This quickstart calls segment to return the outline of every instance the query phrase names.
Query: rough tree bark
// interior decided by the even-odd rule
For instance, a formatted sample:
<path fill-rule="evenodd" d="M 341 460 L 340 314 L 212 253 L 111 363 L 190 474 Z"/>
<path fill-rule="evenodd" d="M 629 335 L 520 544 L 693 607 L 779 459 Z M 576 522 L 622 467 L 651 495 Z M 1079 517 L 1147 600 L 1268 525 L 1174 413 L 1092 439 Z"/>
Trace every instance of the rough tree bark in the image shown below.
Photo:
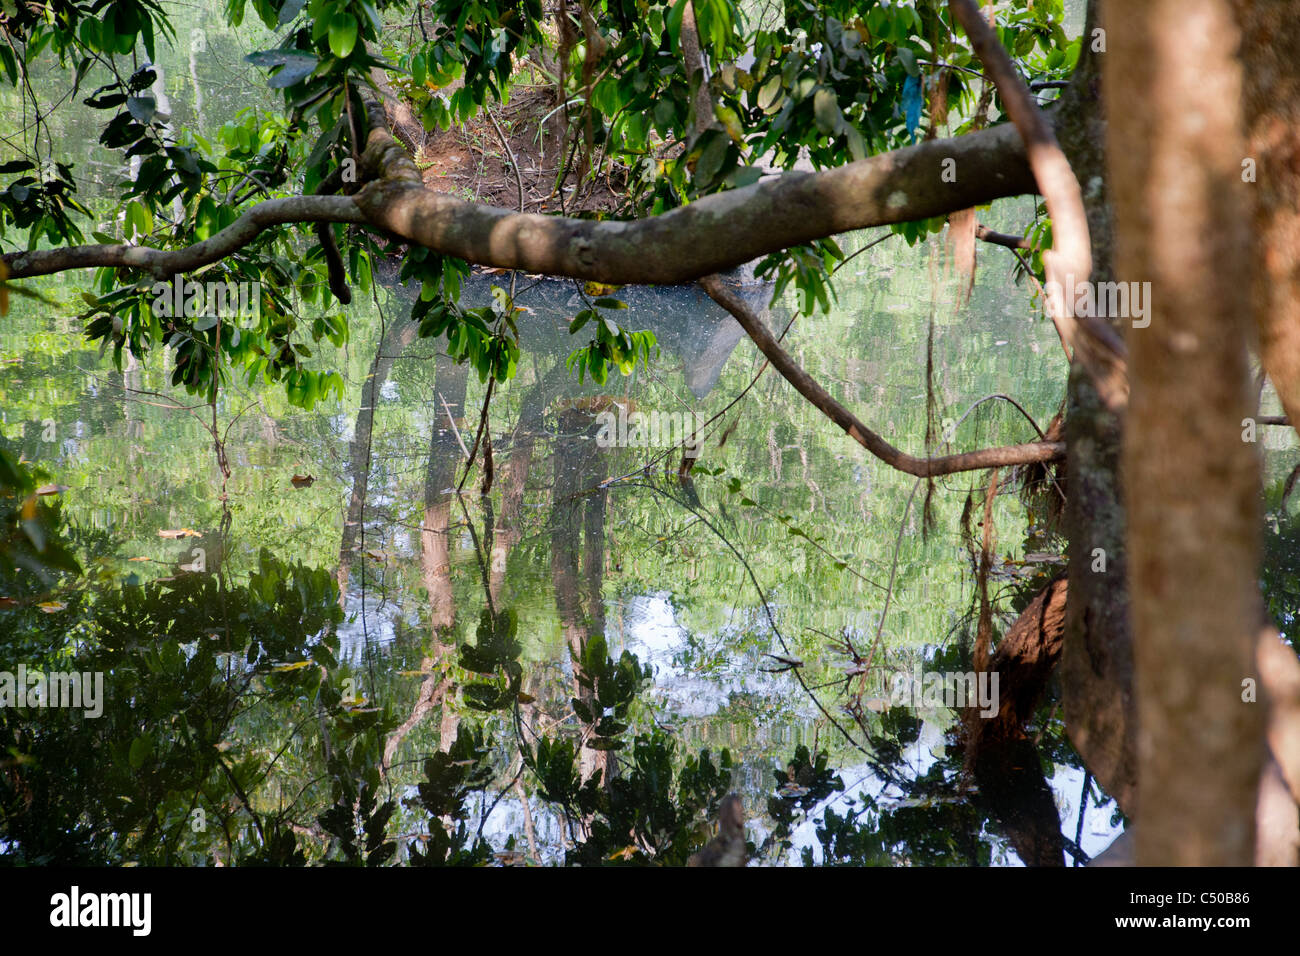
<path fill-rule="evenodd" d="M 1258 611 L 1259 461 L 1253 445 L 1242 442 L 1242 421 L 1253 409 L 1246 322 L 1238 303 L 1242 277 L 1250 275 L 1248 203 L 1240 168 L 1245 144 L 1240 122 L 1241 70 L 1236 58 L 1239 35 L 1228 0 L 1153 0 L 1124 7 L 1124 28 L 1110 30 L 1103 68 L 1108 88 L 1126 90 L 1125 108 L 1110 115 L 1109 164 L 1116 222 L 1116 274 L 1121 281 L 1150 282 L 1150 326 L 1128 332 L 1132 381 L 1122 464 L 1125 476 L 1138 709 L 1139 806 L 1162 811 L 1141 813 L 1136 856 L 1141 865 L 1248 865 L 1253 862 L 1256 797 L 1264 756 L 1262 707 L 1241 702 L 1241 680 L 1255 672 Z"/>

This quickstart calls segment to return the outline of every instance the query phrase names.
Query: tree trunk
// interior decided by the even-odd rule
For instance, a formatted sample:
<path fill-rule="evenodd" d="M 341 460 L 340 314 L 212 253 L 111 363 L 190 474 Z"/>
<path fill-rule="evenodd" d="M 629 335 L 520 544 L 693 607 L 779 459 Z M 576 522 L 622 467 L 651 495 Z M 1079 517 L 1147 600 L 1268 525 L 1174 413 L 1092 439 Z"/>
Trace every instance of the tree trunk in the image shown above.
<path fill-rule="evenodd" d="M 1063 712 L 1070 739 L 1099 783 L 1127 814 L 1135 815 L 1137 793 L 1136 722 L 1133 694 L 1134 680 L 1125 537 L 1126 519 L 1121 491 L 1119 461 L 1123 431 L 1121 418 L 1105 406 L 1084 369 L 1075 366 L 1069 377 L 1066 422 L 1068 492 L 1065 521 L 1070 548 L 1069 591 L 1061 665 Z M 1080 64 L 1058 110 L 1058 136 L 1082 186 L 1091 242 L 1094 282 L 1114 280 L 1112 211 L 1105 181 L 1106 128 L 1098 54 L 1092 54 L 1093 30 L 1100 26 L 1096 2 L 1089 5 Z"/>
<path fill-rule="evenodd" d="M 1107 89 L 1125 91 L 1124 106 L 1109 117 L 1111 186 L 1116 224 L 1116 274 L 1121 281 L 1149 282 L 1149 327 L 1128 330 L 1131 386 L 1123 459 L 1137 684 L 1139 807 L 1159 809 L 1141 814 L 1136 856 L 1140 865 L 1249 865 L 1253 860 L 1257 790 L 1264 757 L 1262 707 L 1242 701 L 1241 680 L 1253 674 L 1257 634 L 1260 470 L 1255 446 L 1242 441 L 1242 420 L 1252 412 L 1253 400 L 1246 348 L 1248 328 L 1238 300 L 1250 273 L 1248 195 L 1240 172 L 1246 144 L 1240 126 L 1241 70 L 1236 58 L 1239 36 L 1228 0 L 1152 0 L 1123 7 L 1123 29 L 1111 29 L 1103 67 Z"/>

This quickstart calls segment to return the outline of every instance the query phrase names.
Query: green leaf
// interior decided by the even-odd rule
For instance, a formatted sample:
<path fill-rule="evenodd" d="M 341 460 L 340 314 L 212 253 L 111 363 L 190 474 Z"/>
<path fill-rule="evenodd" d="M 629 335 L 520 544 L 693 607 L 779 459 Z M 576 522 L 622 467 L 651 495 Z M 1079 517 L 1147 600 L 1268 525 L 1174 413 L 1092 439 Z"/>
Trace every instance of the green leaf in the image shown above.
<path fill-rule="evenodd" d="M 279 89 L 294 85 L 309 76 L 319 64 L 317 57 L 308 53 L 283 50 L 268 50 L 250 53 L 244 58 L 248 62 L 263 69 L 281 68 L 268 82 L 269 87 Z"/>
<path fill-rule="evenodd" d="M 784 98 L 782 88 L 782 78 L 779 73 L 772 76 L 759 90 L 757 102 L 760 109 L 769 114 L 775 113 L 779 108 Z"/>
<path fill-rule="evenodd" d="M 706 189 L 714 182 L 725 162 L 730 141 L 725 134 L 720 131 L 709 131 L 705 135 L 713 134 L 704 148 L 695 167 L 695 178 L 697 189 Z"/>
<path fill-rule="evenodd" d="M 345 59 L 350 55 L 356 44 L 358 29 L 358 23 L 354 16 L 348 13 L 336 13 L 330 22 L 329 31 L 329 44 L 331 52 L 340 59 Z"/>
<path fill-rule="evenodd" d="M 594 317 L 595 313 L 590 310 L 582 310 L 574 319 L 571 323 L 569 329 L 569 334 L 574 334 L 582 328 L 590 319 Z"/>
<path fill-rule="evenodd" d="M 134 739 L 130 746 L 129 753 L 129 762 L 132 769 L 140 769 L 149 758 L 152 752 L 152 739 L 146 735 Z"/>
<path fill-rule="evenodd" d="M 286 0 L 280 10 L 278 21 L 278 26 L 283 26 L 293 20 L 301 11 L 305 5 L 306 0 Z"/>
<path fill-rule="evenodd" d="M 153 118 L 156 112 L 156 102 L 152 96 L 131 96 L 126 101 L 127 107 L 132 117 L 142 124 L 148 124 Z"/>
<path fill-rule="evenodd" d="M 675 50 L 680 48 L 680 36 L 685 12 L 686 0 L 677 0 L 668 15 L 666 24 L 672 48 Z"/>
<path fill-rule="evenodd" d="M 820 87 L 814 95 L 814 115 L 816 124 L 820 132 L 828 135 L 836 132 L 842 120 L 841 114 L 837 99 L 834 93 L 825 87 Z"/>

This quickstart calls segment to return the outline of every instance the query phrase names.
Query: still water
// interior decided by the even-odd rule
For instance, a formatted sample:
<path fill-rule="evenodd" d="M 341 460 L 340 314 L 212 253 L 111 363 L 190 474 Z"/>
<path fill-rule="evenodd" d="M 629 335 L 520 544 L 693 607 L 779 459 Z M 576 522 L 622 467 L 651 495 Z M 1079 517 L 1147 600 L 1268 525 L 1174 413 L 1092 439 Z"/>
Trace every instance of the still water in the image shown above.
<path fill-rule="evenodd" d="M 78 646 L 123 644 L 108 674 L 108 695 L 170 695 L 179 709 L 127 707 L 99 745 L 124 758 L 120 774 L 80 794 L 104 815 L 95 852 L 195 863 L 243 858 L 259 840 L 250 813 L 282 817 L 313 860 L 331 843 L 317 820 L 338 794 L 327 770 L 338 734 L 355 746 L 343 776 L 378 767 L 380 796 L 395 798 L 399 861 L 422 827 L 401 803 L 417 794 L 424 756 L 448 748 L 462 725 L 482 725 L 490 737 L 483 790 L 468 790 L 463 813 L 494 851 L 555 863 L 583 830 L 546 798 L 528 753 L 542 740 L 594 740 L 572 703 L 582 647 L 603 636 L 610 664 L 629 651 L 650 676 L 613 722 L 623 750 L 580 749 L 576 773 L 628 774 L 637 735 L 662 734 L 677 770 L 688 755 L 729 753 L 730 787 L 745 796 L 753 839 L 766 863 L 822 861 L 824 810 L 857 815 L 884 849 L 857 862 L 1016 863 L 1015 849 L 971 802 L 947 735 L 955 722 L 948 708 L 921 708 L 916 727 L 878 713 L 895 679 L 935 660 L 960 661 L 973 627 L 974 577 L 959 533 L 971 475 L 937 482 L 930 501 L 934 525 L 922 534 L 924 487 L 873 460 L 771 373 L 731 319 L 693 288 L 623 290 L 623 326 L 654 331 L 662 351 L 648 369 L 598 385 L 564 366 L 576 343 L 566 329 L 583 298 L 575 284 L 517 276 L 523 356 L 517 377 L 494 394 L 478 459 L 491 444 L 493 486 L 482 496 L 482 467 L 464 481 L 465 459 L 478 431 L 485 386 L 406 319 L 412 296 L 391 274 L 370 302 L 352 309 L 352 340 L 322 363 L 345 374 L 347 398 L 306 411 L 290 408 L 278 386 L 235 381 L 213 408 L 168 386 L 169 356 L 159 353 L 116 369 L 79 335 L 73 284 L 46 287 L 59 307 L 22 310 L 4 325 L 0 388 L 5 446 L 54 479 L 87 575 L 48 596 L 56 606 L 10 612 L 15 643 L 33 650 L 59 631 Z M 794 322 L 785 341 L 804 366 L 898 447 L 925 447 L 927 334 L 931 321 L 934 415 L 960 448 L 1030 439 L 1033 427 L 1003 401 L 967 408 L 984 396 L 1009 393 L 1044 427 L 1060 403 L 1064 364 L 1055 335 L 1001 263 L 983 268 L 971 304 L 954 309 L 938 247 L 890 241 L 850 261 L 833 311 Z M 998 496 L 996 590 L 1009 593 L 1055 569 L 1059 544 L 1014 492 Z M 1045 707 L 1045 768 L 1066 834 L 1074 840 L 1083 778 Z M 186 789 L 224 796 L 228 819 L 169 848 L 155 842 L 193 812 Z M 1081 841 L 1085 854 L 1103 847 L 1115 829 L 1095 787 Z M 692 481 L 679 480 L 681 422 L 700 423 L 701 446 Z M 190 749 L 188 723 L 202 720 L 230 773 Z M 634 423 L 626 448 L 602 439 L 600 425 L 621 413 Z M 483 305 L 509 275 L 475 277 L 464 302 Z M 205 641 L 214 643 L 212 681 L 184 682 Z M 826 753 L 823 785 L 811 768 L 792 782 L 787 766 Z M 115 816 L 112 803 L 159 802 L 139 819 Z M 785 301 L 764 313 L 779 332 L 795 317 Z M 676 424 L 636 435 L 636 414 Z M 323 671 L 342 691 L 338 706 L 320 694 Z M 766 308 L 770 287 L 749 289 L 755 307 Z M 201 696 L 227 688 L 215 715 Z M 218 469 L 214 428 L 231 473 Z M 497 648 L 467 660 L 465 646 Z M 166 694 L 152 678 L 181 681 Z"/>
<path fill-rule="evenodd" d="M 485 401 L 488 387 L 407 319 L 415 293 L 380 263 L 374 295 L 349 308 L 350 340 L 313 360 L 343 375 L 346 395 L 306 411 L 290 406 L 281 386 L 236 377 L 212 406 L 168 384 L 174 358 L 163 350 L 119 367 L 86 343 L 78 318 L 87 275 L 34 283 L 50 304 L 20 298 L 0 327 L 0 447 L 52 483 L 79 576 L 0 567 L 0 669 L 103 674 L 103 714 L 32 707 L 3 710 L 0 851 L 22 861 L 207 865 L 246 863 L 680 863 L 700 845 L 722 794 L 741 793 L 757 863 L 1019 865 L 1026 831 L 1059 833 L 1066 865 L 1101 851 L 1124 825 L 1065 741 L 1051 687 L 1030 729 L 1042 773 L 1022 802 L 986 799 L 965 773 L 958 717 L 945 705 L 889 706 L 895 680 L 929 670 L 968 671 L 978 604 L 972 558 L 961 532 L 968 500 L 983 504 L 986 477 L 965 474 L 921 485 L 870 457 L 770 371 L 731 319 L 694 288 L 622 289 L 621 326 L 655 333 L 660 355 L 631 376 L 581 382 L 565 360 L 587 338 L 567 331 L 585 296 L 576 284 L 508 274 L 475 275 L 462 304 L 490 304 L 493 286 L 516 287 L 522 355 L 517 375 Z M 746 293 L 803 367 L 889 442 L 908 452 L 959 450 L 1032 440 L 1035 427 L 999 396 L 1010 396 L 1044 429 L 1062 404 L 1066 367 L 1056 335 L 998 250 L 984 250 L 972 299 L 957 307 L 940 238 L 912 247 L 876 232 L 848 237 L 833 309 L 807 317 L 760 285 Z M 1027 493 L 1007 480 L 994 501 L 996 630 L 1062 567 L 1049 481 Z M 220 77 L 240 65 L 227 37 L 211 57 L 171 64 L 173 108 L 184 123 L 212 127 L 239 109 Z M 1265 581 L 1275 617 L 1289 628 L 1299 581 L 1295 522 L 1272 512 Z M 1277 428 L 1264 435 L 1271 505 L 1276 510 L 1291 437 Z M 1034 216 L 1030 202 L 1003 202 L 984 217 L 992 227 L 1019 230 Z M 700 454 L 685 478 L 682 424 L 696 425 Z M 622 441 L 610 442 L 609 418 L 626 420 Z"/>

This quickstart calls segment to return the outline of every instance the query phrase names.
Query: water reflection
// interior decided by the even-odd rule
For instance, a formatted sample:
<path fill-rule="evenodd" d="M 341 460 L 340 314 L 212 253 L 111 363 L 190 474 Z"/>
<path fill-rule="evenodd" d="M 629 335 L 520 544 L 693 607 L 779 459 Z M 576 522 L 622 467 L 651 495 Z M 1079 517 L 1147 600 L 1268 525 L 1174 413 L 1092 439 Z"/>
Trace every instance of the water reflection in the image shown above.
<path fill-rule="evenodd" d="M 1119 823 L 1064 741 L 1051 694 L 1024 716 L 1031 735 L 976 747 L 959 711 L 881 706 L 892 670 L 970 671 L 979 615 L 970 557 L 959 541 L 967 494 L 984 495 L 969 475 L 937 484 L 926 536 L 913 483 L 861 454 L 757 362 L 735 323 L 692 290 L 627 290 L 626 327 L 653 329 L 664 351 L 649 373 L 596 385 L 565 370 L 575 286 L 520 278 L 524 359 L 517 379 L 495 396 L 475 457 L 492 465 L 489 495 L 479 467 L 458 493 L 479 429 L 484 386 L 405 320 L 411 294 L 390 277 L 380 308 L 354 316 L 348 404 L 292 414 L 275 390 L 233 386 L 218 409 L 233 472 L 223 502 L 206 427 L 166 396 L 160 363 L 108 370 L 62 319 L 53 337 L 37 315 L 0 334 L 8 363 L 0 368 L 5 448 L 68 484 L 63 530 L 88 572 L 53 590 L 19 567 L 0 579 L 5 661 L 106 672 L 106 717 L 4 710 L 3 833 L 7 853 L 36 861 L 189 863 L 400 862 L 682 863 L 702 846 L 726 792 L 743 794 L 753 857 L 764 863 L 1068 864 L 1096 852 Z M 920 451 L 926 430 L 923 324 L 909 319 L 930 288 L 902 253 L 847 285 L 834 315 L 799 321 L 788 343 L 808 369 L 901 446 Z M 1010 391 L 1044 424 L 1056 410 L 1060 378 L 1051 329 L 1007 316 L 1001 277 L 982 276 L 969 317 L 936 311 L 935 388 L 942 415 L 954 419 L 983 394 Z M 1001 553 L 989 578 L 999 606 L 1020 610 L 1055 567 L 1022 560 L 1056 546 L 1046 505 L 1005 492 L 993 501 Z M 683 480 L 681 448 L 600 448 L 598 416 L 618 402 L 661 412 L 698 411 L 707 422 L 701 468 Z M 961 445 L 1023 439 L 1024 423 L 990 404 L 962 424 Z M 466 304 L 487 302 L 496 275 L 474 281 Z M 766 318 L 780 332 L 792 317 L 780 304 Z"/>

